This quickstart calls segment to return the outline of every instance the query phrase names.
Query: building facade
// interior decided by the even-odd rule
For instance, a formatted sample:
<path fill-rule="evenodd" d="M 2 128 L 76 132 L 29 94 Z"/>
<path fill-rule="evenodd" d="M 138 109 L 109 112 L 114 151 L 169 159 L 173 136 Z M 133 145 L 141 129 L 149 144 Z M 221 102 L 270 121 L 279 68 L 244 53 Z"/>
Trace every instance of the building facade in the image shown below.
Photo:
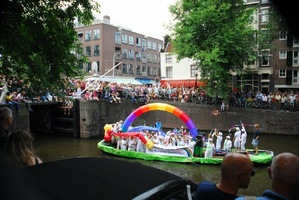
<path fill-rule="evenodd" d="M 258 48 L 257 53 L 258 58 L 257 61 L 248 66 L 252 73 L 241 78 L 236 75 L 233 75 L 233 88 L 239 88 L 244 91 L 254 90 L 255 91 L 261 91 L 266 93 L 271 92 L 291 90 L 299 90 L 299 40 L 296 39 L 290 30 L 280 30 L 277 34 L 278 38 L 272 41 L 269 40 L 269 48 Z M 257 9 L 253 16 L 254 20 L 253 27 L 258 30 L 263 34 L 268 34 L 269 32 L 268 28 L 269 18 L 269 14 L 273 8 L 273 4 L 268 0 L 244 0 L 244 3 L 248 6 L 256 6 Z"/>
<path fill-rule="evenodd" d="M 110 16 L 104 16 L 102 20 L 100 19 L 95 20 L 90 26 L 84 26 L 78 23 L 75 23 L 75 30 L 77 31 L 79 39 L 82 43 L 83 52 L 89 58 L 89 62 L 80 67 L 83 71 L 90 75 L 96 74 L 101 75 L 117 77 L 128 77 L 136 79 L 145 84 L 150 83 L 158 76 L 160 76 L 160 51 L 162 47 L 163 41 L 152 37 L 137 33 L 119 26 L 110 24 Z"/>
<path fill-rule="evenodd" d="M 168 84 L 175 87 L 178 86 L 194 87 L 198 87 L 203 85 L 203 83 L 199 81 L 200 77 L 200 75 L 198 69 L 198 65 L 196 61 L 188 58 L 184 58 L 180 60 L 177 60 L 176 56 L 172 51 L 172 47 L 170 42 L 167 42 L 167 43 L 161 52 L 161 84 L 164 85 Z"/>

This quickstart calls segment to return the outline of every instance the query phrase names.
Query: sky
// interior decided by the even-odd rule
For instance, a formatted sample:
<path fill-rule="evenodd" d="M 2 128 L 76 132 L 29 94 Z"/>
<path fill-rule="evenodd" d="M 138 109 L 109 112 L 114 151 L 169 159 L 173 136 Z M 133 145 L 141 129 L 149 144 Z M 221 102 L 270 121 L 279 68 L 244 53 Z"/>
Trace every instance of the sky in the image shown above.
<path fill-rule="evenodd" d="M 100 3 L 101 7 L 100 9 L 101 13 L 97 13 L 95 17 L 102 19 L 104 15 L 110 16 L 110 23 L 114 25 L 118 25 L 126 28 L 131 29 L 131 31 L 139 33 L 148 36 L 163 40 L 163 36 L 171 33 L 162 25 L 171 23 L 171 15 L 168 9 L 168 7 L 176 2 L 176 0 L 95 0 Z"/>

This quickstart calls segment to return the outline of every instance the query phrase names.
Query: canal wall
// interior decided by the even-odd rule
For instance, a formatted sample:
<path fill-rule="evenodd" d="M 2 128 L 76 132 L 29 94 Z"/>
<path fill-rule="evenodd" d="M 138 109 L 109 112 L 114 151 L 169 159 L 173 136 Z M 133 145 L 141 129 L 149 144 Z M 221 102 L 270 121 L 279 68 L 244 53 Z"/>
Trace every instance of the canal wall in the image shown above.
<path fill-rule="evenodd" d="M 232 125 L 241 121 L 248 126 L 257 123 L 261 126 L 262 132 L 274 134 L 282 134 L 299 135 L 299 112 L 289 112 L 250 108 L 244 108 L 232 107 L 227 111 L 220 111 L 220 106 L 174 102 L 159 102 L 162 103 L 167 103 L 178 108 L 187 114 L 192 120 L 199 131 L 208 132 L 213 128 L 217 128 L 222 131 L 228 131 Z M 95 137 L 103 137 L 105 124 L 112 124 L 118 121 L 124 120 L 135 110 L 141 106 L 138 104 L 134 104 L 129 100 L 123 100 L 121 104 L 109 103 L 107 100 L 93 101 L 76 100 L 78 107 L 75 112 L 70 118 L 75 118 L 72 128 L 79 133 L 73 134 L 74 137 L 88 138 Z M 64 111 L 61 107 L 61 103 L 41 103 L 37 104 L 32 104 L 33 112 L 29 112 L 26 108 L 25 104 L 21 104 L 21 112 L 14 111 L 14 121 L 12 129 L 22 128 L 38 134 L 55 134 L 54 125 L 55 111 L 59 110 Z M 137 126 L 146 123 L 152 127 L 158 118 L 161 121 L 164 128 L 171 128 L 175 127 L 186 126 L 178 117 L 168 112 L 159 110 L 153 110 L 143 114 L 136 118 L 132 125 Z M 253 132 L 253 127 L 246 127 L 248 132 Z M 159 101 L 152 101 L 152 103 L 157 102 Z"/>

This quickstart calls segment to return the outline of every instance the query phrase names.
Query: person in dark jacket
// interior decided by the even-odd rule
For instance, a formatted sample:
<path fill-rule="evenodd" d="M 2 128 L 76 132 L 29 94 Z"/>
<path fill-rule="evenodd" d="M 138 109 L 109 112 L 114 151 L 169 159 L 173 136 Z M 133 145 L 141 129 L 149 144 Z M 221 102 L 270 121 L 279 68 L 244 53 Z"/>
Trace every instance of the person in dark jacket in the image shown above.
<path fill-rule="evenodd" d="M 4 152 L 4 150 L 6 149 L 7 139 L 8 141 L 9 132 L 8 130 L 11 125 L 12 125 L 13 121 L 13 114 L 11 109 L 7 107 L 3 107 L 1 108 L 0 109 L 0 156 L 3 156 Z"/>

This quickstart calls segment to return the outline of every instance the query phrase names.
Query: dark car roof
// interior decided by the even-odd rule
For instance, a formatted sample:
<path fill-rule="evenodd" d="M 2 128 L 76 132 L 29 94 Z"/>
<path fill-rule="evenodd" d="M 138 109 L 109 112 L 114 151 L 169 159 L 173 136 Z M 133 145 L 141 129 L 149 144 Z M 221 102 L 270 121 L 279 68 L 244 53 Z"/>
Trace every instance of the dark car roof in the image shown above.
<path fill-rule="evenodd" d="M 54 161 L 24 168 L 18 171 L 13 175 L 17 175 L 18 183 L 16 189 L 20 186 L 19 192 L 23 192 L 23 199 L 85 199 L 132 199 L 136 197 L 140 199 L 162 195 L 160 199 L 168 193 L 177 191 L 179 187 L 184 188 L 187 184 L 191 184 L 194 191 L 195 184 L 176 175 L 154 168 L 142 164 L 137 162 L 133 162 L 104 158 L 80 157 L 82 158 L 73 158 Z"/>

